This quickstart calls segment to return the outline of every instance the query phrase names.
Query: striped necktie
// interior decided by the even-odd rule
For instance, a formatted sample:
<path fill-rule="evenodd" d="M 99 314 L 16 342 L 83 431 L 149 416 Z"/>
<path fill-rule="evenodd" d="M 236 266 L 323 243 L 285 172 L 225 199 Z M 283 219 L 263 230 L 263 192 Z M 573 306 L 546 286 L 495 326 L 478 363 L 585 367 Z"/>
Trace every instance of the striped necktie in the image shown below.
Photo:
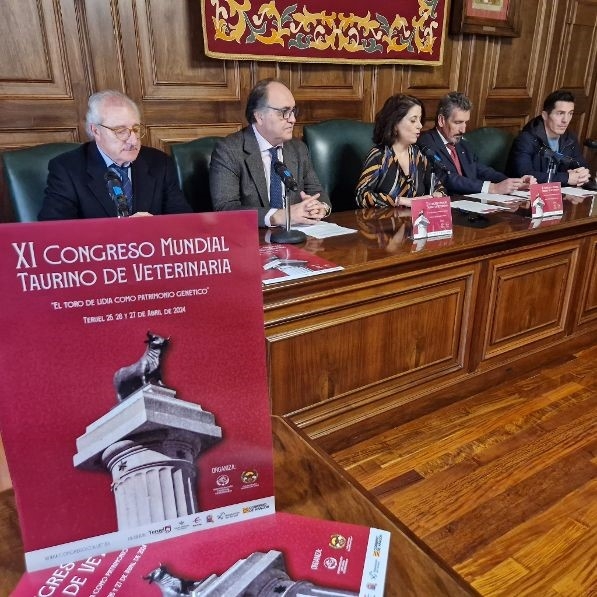
<path fill-rule="evenodd" d="M 121 180 L 122 185 L 122 189 L 127 199 L 127 203 L 129 211 L 129 213 L 132 213 L 133 191 L 132 187 L 132 183 L 128 175 L 128 167 L 119 166 L 113 163 L 110 167 L 117 171 Z"/>

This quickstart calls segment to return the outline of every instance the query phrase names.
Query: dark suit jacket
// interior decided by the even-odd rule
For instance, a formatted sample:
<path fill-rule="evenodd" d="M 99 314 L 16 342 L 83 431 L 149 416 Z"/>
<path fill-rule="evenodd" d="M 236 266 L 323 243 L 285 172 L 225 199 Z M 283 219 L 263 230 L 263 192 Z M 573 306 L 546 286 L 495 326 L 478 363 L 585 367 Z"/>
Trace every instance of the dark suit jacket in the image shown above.
<path fill-rule="evenodd" d="M 270 208 L 262 156 L 252 126 L 248 126 L 240 131 L 226 137 L 217 143 L 212 154 L 210 166 L 210 191 L 213 206 L 216 211 L 244 209 L 257 209 L 259 225 L 264 226 L 265 217 Z M 305 144 L 296 138 L 283 143 L 283 161 L 297 182 L 299 189 L 310 195 L 321 193 L 320 200 L 330 205 L 329 198 L 323 189 L 314 170 Z M 298 192 L 287 192 L 292 204 L 301 200 Z"/>
<path fill-rule="evenodd" d="M 94 142 L 89 142 L 73 150 L 60 155 L 50 161 L 48 167 L 49 171 L 43 204 L 38 216 L 38 220 L 51 220 L 87 218 L 117 217 L 116 205 L 110 197 L 104 177 L 107 167 Z M 131 176 L 133 188 L 133 212 L 145 211 L 155 215 L 163 214 L 187 213 L 192 211 L 180 189 L 172 160 L 164 153 L 151 147 L 142 147 L 138 156 L 131 166 Z"/>
<path fill-rule="evenodd" d="M 539 184 L 547 182 L 550 158 L 540 152 L 541 146 L 549 147 L 543 118 L 539 115 L 527 123 L 514 141 L 510 151 L 506 170 L 512 176 L 522 176 L 521 172 L 533 175 Z M 565 158 L 557 166 L 557 170 L 552 178 L 552 182 L 559 182 L 563 185 L 567 184 L 569 179 L 568 170 L 579 166 L 588 167 L 587 163 L 583 158 L 580 146 L 576 137 L 571 131 L 567 130 L 559 139 L 559 153 Z"/>
<path fill-rule="evenodd" d="M 441 163 L 448 169 L 449 174 L 443 176 L 442 181 L 447 190 L 448 194 L 468 194 L 481 192 L 483 184 L 486 180 L 496 184 L 506 179 L 505 175 L 481 163 L 474 151 L 466 141 L 462 140 L 455 146 L 461 165 L 463 176 L 459 175 L 453 162 L 451 156 L 437 130 L 435 128 L 421 134 L 418 141 L 419 146 L 426 146 L 433 150 L 441 159 Z"/>

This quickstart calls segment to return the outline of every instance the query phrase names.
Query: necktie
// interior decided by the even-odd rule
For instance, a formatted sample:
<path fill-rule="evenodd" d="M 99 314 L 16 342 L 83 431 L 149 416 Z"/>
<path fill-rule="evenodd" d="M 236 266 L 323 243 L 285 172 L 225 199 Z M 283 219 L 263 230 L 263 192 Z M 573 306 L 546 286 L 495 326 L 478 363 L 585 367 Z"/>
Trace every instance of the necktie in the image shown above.
<path fill-rule="evenodd" d="M 131 181 L 128 176 L 128 168 L 119 166 L 113 163 L 110 167 L 114 169 L 118 172 L 122 185 L 122 189 L 127 199 L 128 208 L 130 213 L 132 213 L 132 206 L 133 194 L 132 185 Z"/>
<path fill-rule="evenodd" d="M 449 143 L 448 142 L 447 147 L 450 153 L 458 174 L 462 176 L 462 171 L 460 161 L 456 151 L 455 145 L 453 143 Z"/>
<path fill-rule="evenodd" d="M 271 157 L 270 178 L 270 207 L 281 209 L 283 205 L 282 182 L 280 176 L 275 171 L 273 166 L 278 161 L 277 152 L 278 147 L 273 147 L 269 149 Z"/>

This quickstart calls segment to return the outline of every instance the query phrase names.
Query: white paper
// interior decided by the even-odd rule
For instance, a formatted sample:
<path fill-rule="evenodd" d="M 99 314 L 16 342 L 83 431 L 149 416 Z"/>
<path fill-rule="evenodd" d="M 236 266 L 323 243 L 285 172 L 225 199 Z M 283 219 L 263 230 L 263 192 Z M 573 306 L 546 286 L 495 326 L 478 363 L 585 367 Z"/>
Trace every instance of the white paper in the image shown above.
<path fill-rule="evenodd" d="M 510 209 L 499 205 L 492 205 L 484 203 L 480 203 L 472 201 L 462 200 L 454 201 L 450 204 L 452 209 L 459 209 L 463 211 L 477 213 L 485 214 L 500 211 L 510 211 Z"/>
<path fill-rule="evenodd" d="M 466 195 L 469 197 L 478 199 L 484 202 L 490 201 L 497 203 L 518 203 L 520 200 L 519 195 L 518 197 L 511 195 L 498 194 L 488 193 L 477 193 Z M 526 192 L 526 197 L 528 197 L 528 192 Z"/>
<path fill-rule="evenodd" d="M 333 223 L 325 222 L 321 222 L 317 224 L 307 225 L 297 225 L 291 226 L 291 229 L 301 231 L 309 236 L 320 239 L 341 235 L 354 233 L 358 230 L 344 227 Z"/>
<path fill-rule="evenodd" d="M 580 197 L 586 197 L 590 196 L 597 195 L 597 192 L 584 189 L 576 187 L 570 187 L 568 186 L 561 189 L 563 195 L 570 195 Z"/>

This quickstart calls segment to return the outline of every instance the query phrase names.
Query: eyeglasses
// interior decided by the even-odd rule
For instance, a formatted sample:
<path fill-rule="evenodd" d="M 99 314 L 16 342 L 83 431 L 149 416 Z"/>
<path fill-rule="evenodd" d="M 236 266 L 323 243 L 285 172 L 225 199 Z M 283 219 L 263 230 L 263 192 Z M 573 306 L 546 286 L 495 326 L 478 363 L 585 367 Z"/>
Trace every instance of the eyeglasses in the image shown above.
<path fill-rule="evenodd" d="M 122 126 L 118 127 L 111 127 L 101 124 L 97 125 L 112 131 L 119 140 L 123 141 L 127 141 L 133 133 L 140 139 L 145 135 L 146 131 L 146 127 L 142 124 L 137 124 L 130 127 L 126 127 Z"/>
<path fill-rule="evenodd" d="M 290 119 L 291 115 L 298 117 L 299 110 L 297 106 L 290 108 L 278 108 L 268 105 L 266 107 L 276 111 L 280 114 L 283 119 L 288 120 Z"/>

